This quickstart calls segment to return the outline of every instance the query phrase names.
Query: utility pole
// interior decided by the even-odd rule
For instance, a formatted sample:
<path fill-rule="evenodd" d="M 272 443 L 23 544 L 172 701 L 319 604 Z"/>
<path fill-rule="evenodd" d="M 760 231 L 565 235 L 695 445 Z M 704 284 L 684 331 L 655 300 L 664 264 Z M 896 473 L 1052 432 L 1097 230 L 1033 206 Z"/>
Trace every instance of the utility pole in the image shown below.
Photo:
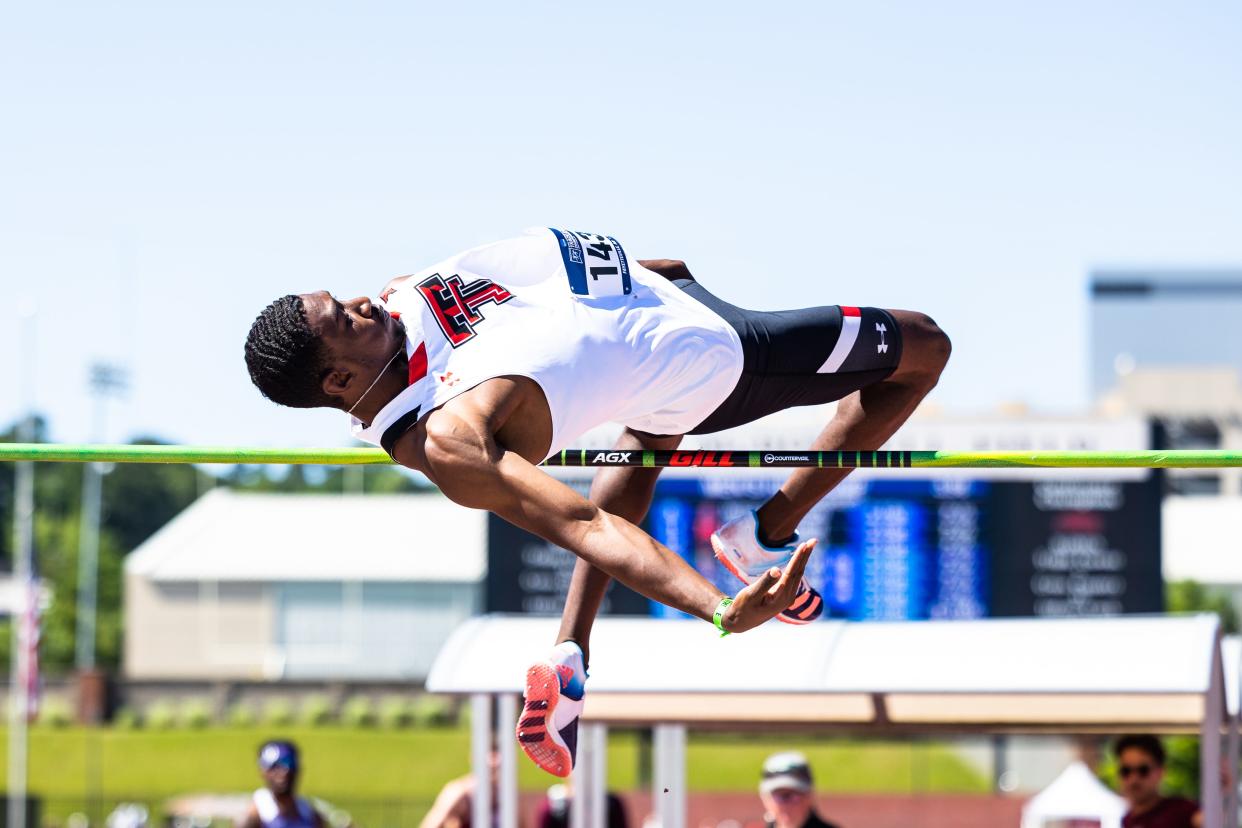
<path fill-rule="evenodd" d="M 28 628 L 27 615 L 32 611 L 29 603 L 38 599 L 30 587 L 33 551 L 33 535 L 34 471 L 32 461 L 17 464 L 14 524 L 14 553 L 12 577 L 17 599 L 14 604 L 11 619 L 11 648 L 9 724 L 10 732 L 9 747 L 7 825 L 26 828 L 27 753 L 27 722 L 30 704 L 29 681 L 31 667 L 28 636 L 33 632 Z M 28 442 L 34 440 L 33 414 L 26 412 L 18 430 L 19 440 Z"/>
<path fill-rule="evenodd" d="M 34 632 L 28 628 L 27 617 L 32 609 L 28 604 L 38 599 L 30 585 L 33 554 L 34 472 L 33 462 L 17 463 L 16 473 L 12 578 L 18 595 L 11 618 L 11 646 L 7 800 L 7 825 L 11 828 L 25 828 L 27 817 L 27 732 L 31 667 L 29 637 Z M 21 367 L 21 395 L 23 415 L 18 431 L 18 441 L 30 442 L 34 441 L 33 385 L 35 353 L 35 312 L 32 305 L 21 310 L 21 342 L 26 351 Z"/>

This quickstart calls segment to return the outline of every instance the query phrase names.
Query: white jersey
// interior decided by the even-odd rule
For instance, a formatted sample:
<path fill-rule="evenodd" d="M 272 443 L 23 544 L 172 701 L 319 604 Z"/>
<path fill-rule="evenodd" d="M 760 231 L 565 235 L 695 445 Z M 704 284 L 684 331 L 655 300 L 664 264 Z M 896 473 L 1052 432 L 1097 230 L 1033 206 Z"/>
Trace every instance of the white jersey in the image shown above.
<path fill-rule="evenodd" d="M 550 407 L 553 433 L 548 455 L 555 454 L 594 427 L 609 421 L 652 434 L 685 434 L 712 413 L 735 388 L 742 370 L 742 346 L 737 333 L 725 320 L 663 278 L 628 259 L 620 244 L 611 237 L 541 228 L 521 236 L 468 250 L 411 276 L 382 299 L 386 308 L 406 326 L 409 384 L 367 425 L 353 418 L 353 436 L 391 451 L 395 440 L 434 409 L 487 379 L 511 375 L 528 377 L 540 386 Z"/>

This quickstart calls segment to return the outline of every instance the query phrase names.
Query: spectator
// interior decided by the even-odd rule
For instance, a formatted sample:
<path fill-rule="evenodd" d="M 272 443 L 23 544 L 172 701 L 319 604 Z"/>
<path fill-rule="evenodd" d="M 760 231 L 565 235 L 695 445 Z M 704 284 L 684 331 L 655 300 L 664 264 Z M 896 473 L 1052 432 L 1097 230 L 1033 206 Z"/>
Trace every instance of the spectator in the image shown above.
<path fill-rule="evenodd" d="M 540 803 L 535 820 L 535 828 L 568 828 L 573 793 L 570 784 L 556 784 L 549 787 L 544 800 Z M 616 794 L 609 792 L 606 796 L 606 828 L 627 828 L 628 823 L 624 803 Z"/>
<path fill-rule="evenodd" d="M 265 786 L 255 791 L 250 808 L 241 824 L 241 828 L 325 828 L 327 823 L 307 800 L 295 794 L 300 765 L 296 746 L 292 742 L 272 740 L 261 746 L 258 755 L 258 764 Z"/>
<path fill-rule="evenodd" d="M 772 755 L 764 762 L 759 791 L 765 810 L 765 825 L 769 828 L 838 828 L 834 824 L 823 821 L 815 811 L 812 773 L 804 755 L 796 752 L 784 752 Z"/>
<path fill-rule="evenodd" d="M 1123 828 L 1197 828 L 1202 825 L 1202 817 L 1197 804 L 1181 797 L 1166 797 L 1161 795 L 1160 788 L 1164 776 L 1165 752 L 1160 740 L 1153 735 L 1125 735 L 1116 741 L 1113 750 L 1117 763 L 1121 792 L 1128 804 L 1128 810 L 1123 819 Z"/>
<path fill-rule="evenodd" d="M 477 782 L 473 774 L 448 781 L 440 792 L 430 810 L 420 823 L 420 828 L 471 828 L 473 797 Z M 488 761 L 491 789 L 491 817 L 490 824 L 497 825 L 499 817 L 499 791 L 498 786 L 499 754 L 494 748 L 489 752 Z M 519 828 L 525 825 L 526 821 L 519 815 Z"/>
<path fill-rule="evenodd" d="M 469 775 L 451 780 L 444 785 L 430 810 L 420 823 L 420 828 L 471 828 L 472 799 L 475 783 L 473 775 Z"/>

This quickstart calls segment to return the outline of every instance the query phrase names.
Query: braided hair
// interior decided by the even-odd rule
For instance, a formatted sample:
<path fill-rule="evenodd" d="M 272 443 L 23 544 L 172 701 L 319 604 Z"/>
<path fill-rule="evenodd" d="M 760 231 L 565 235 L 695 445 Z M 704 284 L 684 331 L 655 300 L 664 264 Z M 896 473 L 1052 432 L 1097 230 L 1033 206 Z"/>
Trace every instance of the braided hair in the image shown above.
<path fill-rule="evenodd" d="M 324 393 L 321 383 L 326 367 L 322 345 L 317 334 L 310 326 L 302 298 L 296 295 L 286 295 L 272 302 L 261 312 L 252 325 L 245 343 L 245 357 L 251 381 L 267 398 L 281 405 L 300 408 L 335 406 L 337 398 Z"/>

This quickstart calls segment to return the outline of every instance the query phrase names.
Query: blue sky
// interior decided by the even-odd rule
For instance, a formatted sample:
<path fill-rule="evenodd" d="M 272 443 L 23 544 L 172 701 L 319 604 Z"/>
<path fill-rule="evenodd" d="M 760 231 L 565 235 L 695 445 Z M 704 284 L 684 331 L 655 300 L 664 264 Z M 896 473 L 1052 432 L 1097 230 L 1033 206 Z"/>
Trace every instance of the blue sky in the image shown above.
<path fill-rule="evenodd" d="M 1046 411 L 1076 411 L 1086 405 L 1086 272 L 1096 265 L 1242 265 L 1242 11 L 1235 2 L 833 3 L 563 4 L 216 3 L 23 3 L 8 7 L 0 34 L 0 276 L 6 301 L 0 340 L 6 364 L 37 367 L 36 405 L 51 417 L 53 438 L 72 442 L 90 437 L 87 365 L 98 358 L 127 364 L 133 388 L 112 410 L 109 438 L 149 433 L 180 442 L 309 445 L 346 443 L 343 415 L 279 410 L 251 389 L 241 357 L 244 335 L 258 310 L 277 295 L 326 287 L 343 296 L 362 294 L 467 246 L 546 224 L 614 234 L 638 257 L 682 257 L 705 284 L 733 302 L 764 309 L 839 302 L 926 310 L 952 334 L 956 354 L 935 398 L 948 410 L 975 411 L 1018 399 Z M 0 398 L 0 423 L 22 410 L 16 369 Z M 21 338 L 18 311 L 25 302 L 37 308 L 35 345 Z"/>

